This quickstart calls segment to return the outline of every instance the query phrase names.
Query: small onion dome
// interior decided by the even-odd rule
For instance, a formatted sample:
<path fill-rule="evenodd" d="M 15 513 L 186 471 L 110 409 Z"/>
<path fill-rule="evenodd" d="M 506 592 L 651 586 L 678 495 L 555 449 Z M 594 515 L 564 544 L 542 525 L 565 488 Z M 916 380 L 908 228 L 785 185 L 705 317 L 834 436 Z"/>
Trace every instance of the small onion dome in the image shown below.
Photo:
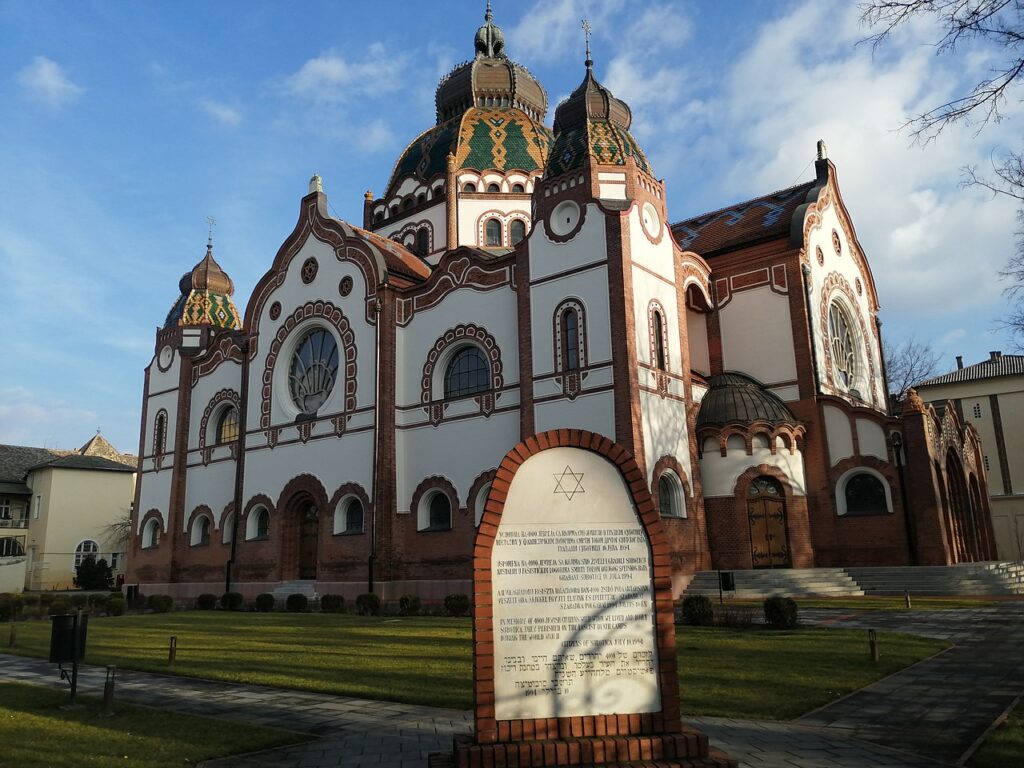
<path fill-rule="evenodd" d="M 230 297 L 234 292 L 234 283 L 213 257 L 212 244 L 208 244 L 205 257 L 191 270 L 184 275 L 179 282 L 180 295 L 167 315 L 164 328 L 179 326 L 197 326 L 206 325 L 223 328 L 238 329 L 242 327 L 240 316 Z"/>
<path fill-rule="evenodd" d="M 696 422 L 697 427 L 724 425 L 737 422 L 747 424 L 758 421 L 779 424 L 796 425 L 800 423 L 781 399 L 764 388 L 758 381 L 744 374 L 733 372 L 728 372 L 712 377 L 709 381 L 709 390 L 702 399 Z"/>
<path fill-rule="evenodd" d="M 651 173 L 649 164 L 643 152 L 629 131 L 632 119 L 631 111 L 627 104 L 616 97 L 594 77 L 591 63 L 588 59 L 584 80 L 568 98 L 559 104 L 556 110 L 554 123 L 555 143 L 551 152 L 551 161 L 547 168 L 546 176 L 551 177 L 582 167 L 585 159 L 590 157 L 594 163 L 609 165 L 625 165 L 627 157 L 632 157 L 639 168 L 646 173 Z"/>

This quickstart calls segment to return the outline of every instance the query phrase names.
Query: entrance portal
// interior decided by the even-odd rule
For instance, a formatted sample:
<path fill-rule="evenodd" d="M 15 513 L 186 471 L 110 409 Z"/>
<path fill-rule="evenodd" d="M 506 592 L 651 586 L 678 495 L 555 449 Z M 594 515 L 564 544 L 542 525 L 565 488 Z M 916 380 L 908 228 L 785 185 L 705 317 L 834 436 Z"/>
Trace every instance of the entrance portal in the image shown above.
<path fill-rule="evenodd" d="M 306 580 L 317 579 L 318 539 L 319 522 L 317 509 L 314 504 L 308 503 L 299 508 L 299 579 Z"/>
<path fill-rule="evenodd" d="M 772 478 L 761 476 L 752 481 L 748 493 L 747 508 L 750 527 L 752 562 L 754 568 L 788 568 L 791 564 L 787 538 L 784 494 L 778 482 Z"/>

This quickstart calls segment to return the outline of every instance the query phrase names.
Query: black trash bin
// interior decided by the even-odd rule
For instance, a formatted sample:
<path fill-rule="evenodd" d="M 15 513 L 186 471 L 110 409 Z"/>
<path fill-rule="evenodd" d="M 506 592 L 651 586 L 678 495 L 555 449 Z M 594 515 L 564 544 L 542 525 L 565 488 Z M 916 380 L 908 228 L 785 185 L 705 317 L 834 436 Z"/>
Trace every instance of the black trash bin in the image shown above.
<path fill-rule="evenodd" d="M 51 616 L 52 622 L 49 661 L 57 664 L 80 662 L 84 659 L 87 635 L 88 614 L 66 614 Z"/>

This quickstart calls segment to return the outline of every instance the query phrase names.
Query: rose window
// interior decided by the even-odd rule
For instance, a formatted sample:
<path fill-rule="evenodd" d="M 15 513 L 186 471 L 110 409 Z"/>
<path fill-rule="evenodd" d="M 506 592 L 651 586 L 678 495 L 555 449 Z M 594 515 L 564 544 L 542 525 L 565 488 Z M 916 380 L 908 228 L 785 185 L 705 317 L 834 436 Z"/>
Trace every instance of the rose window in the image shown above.
<path fill-rule="evenodd" d="M 289 386 L 292 400 L 301 412 L 314 416 L 328 398 L 334 386 L 338 373 L 339 359 L 338 348 L 333 335 L 325 329 L 319 328 L 308 332 L 298 344 L 292 358 L 289 374 Z"/>
<path fill-rule="evenodd" d="M 848 391 L 852 390 L 857 372 L 857 356 L 851 321 L 845 309 L 838 302 L 834 302 L 829 306 L 828 323 L 833 371 L 840 387 Z"/>

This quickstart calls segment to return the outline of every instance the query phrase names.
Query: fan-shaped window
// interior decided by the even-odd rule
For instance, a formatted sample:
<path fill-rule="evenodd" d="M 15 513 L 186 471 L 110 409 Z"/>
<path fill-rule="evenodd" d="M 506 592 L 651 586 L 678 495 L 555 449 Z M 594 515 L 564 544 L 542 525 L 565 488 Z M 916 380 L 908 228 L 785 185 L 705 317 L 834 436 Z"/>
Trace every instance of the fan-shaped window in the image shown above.
<path fill-rule="evenodd" d="M 0 540 L 0 557 L 19 557 L 24 555 L 24 549 L 21 542 L 18 538 L 10 537 L 2 537 Z"/>
<path fill-rule="evenodd" d="M 514 246 L 516 245 L 524 239 L 526 235 L 526 225 L 524 221 L 517 219 L 511 222 L 509 227 L 510 239 L 510 244 Z"/>
<path fill-rule="evenodd" d="M 160 535 L 160 526 L 157 520 L 151 518 L 145 525 L 143 529 L 142 544 L 143 549 L 155 548 L 159 545 Z"/>
<path fill-rule="evenodd" d="M 430 231 L 425 227 L 418 229 L 416 236 L 416 243 L 415 250 L 417 254 L 422 257 L 426 257 L 430 250 Z"/>
<path fill-rule="evenodd" d="M 206 515 L 199 515 L 193 522 L 190 541 L 191 546 L 195 546 L 208 545 L 210 541 L 210 535 L 212 526 L 210 518 Z"/>
<path fill-rule="evenodd" d="M 493 218 L 487 220 L 485 224 L 485 245 L 489 247 L 500 247 L 502 244 L 502 229 L 501 222 L 497 219 Z"/>
<path fill-rule="evenodd" d="M 349 498 L 341 503 L 335 512 L 334 529 L 334 534 L 358 534 L 363 532 L 364 525 L 363 521 L 364 517 L 363 505 L 358 498 Z"/>
<path fill-rule="evenodd" d="M 658 498 L 660 515 L 667 517 L 685 517 L 685 506 L 681 481 L 674 472 L 667 470 L 660 475 L 658 483 Z"/>
<path fill-rule="evenodd" d="M 854 394 L 859 394 L 854 390 L 858 369 L 858 356 L 852 322 L 849 314 L 843 305 L 838 301 L 834 301 L 829 305 L 828 318 L 828 328 L 833 371 L 837 383 L 839 387 Z"/>
<path fill-rule="evenodd" d="M 849 476 L 846 480 L 842 491 L 845 502 L 845 510 L 842 514 L 856 516 L 881 515 L 889 514 L 889 504 L 885 485 L 879 477 L 871 473 L 865 472 L 858 472 Z"/>
<path fill-rule="evenodd" d="M 428 526 L 426 530 L 434 531 L 447 530 L 452 529 L 452 512 L 450 500 L 445 493 L 439 491 L 430 496 L 428 511 Z"/>
<path fill-rule="evenodd" d="M 225 516 L 222 522 L 222 543 L 229 544 L 232 542 L 234 534 L 234 513 L 230 513 Z"/>
<path fill-rule="evenodd" d="M 518 184 L 513 184 L 511 189 L 512 193 L 521 194 L 525 193 L 525 188 L 523 184 L 517 183 Z"/>
<path fill-rule="evenodd" d="M 580 368 L 579 319 L 575 308 L 569 308 L 562 313 L 561 320 L 561 335 L 564 370 L 576 370 Z"/>
<path fill-rule="evenodd" d="M 257 507 L 249 513 L 246 526 L 246 540 L 254 540 L 267 539 L 269 536 L 269 513 L 265 507 Z"/>
<path fill-rule="evenodd" d="M 91 558 L 95 560 L 99 550 L 97 542 L 90 540 L 84 540 L 76 546 L 74 558 L 74 567 L 76 571 L 87 558 Z"/>
<path fill-rule="evenodd" d="M 474 193 L 477 191 L 476 184 L 471 182 L 467 182 L 462 186 L 462 191 L 468 193 Z"/>
<path fill-rule="evenodd" d="M 444 398 L 453 398 L 466 396 L 489 390 L 491 386 L 489 365 L 482 351 L 477 346 L 465 346 L 454 354 L 446 369 L 444 381 Z"/>
<path fill-rule="evenodd" d="M 217 442 L 222 444 L 237 441 L 239 434 L 239 417 L 237 409 L 232 406 L 223 410 L 218 420 L 217 431 Z"/>
<path fill-rule="evenodd" d="M 758 497 L 762 496 L 773 497 L 782 497 L 783 493 L 782 489 L 778 482 L 771 477 L 760 476 L 755 479 L 748 488 L 748 495 L 752 497 Z"/>
<path fill-rule="evenodd" d="M 316 328 L 305 335 L 297 346 L 292 358 L 289 376 L 290 393 L 294 403 L 303 414 L 315 415 L 327 399 L 333 389 L 338 372 L 339 358 L 337 345 L 333 335 L 325 328 Z"/>
<path fill-rule="evenodd" d="M 496 183 L 493 182 L 487 185 L 487 193 L 500 193 L 500 186 Z"/>
<path fill-rule="evenodd" d="M 654 362 L 658 370 L 665 371 L 667 366 L 664 336 L 664 321 L 660 311 L 654 311 L 652 320 L 653 326 L 652 330 L 654 337 Z"/>

